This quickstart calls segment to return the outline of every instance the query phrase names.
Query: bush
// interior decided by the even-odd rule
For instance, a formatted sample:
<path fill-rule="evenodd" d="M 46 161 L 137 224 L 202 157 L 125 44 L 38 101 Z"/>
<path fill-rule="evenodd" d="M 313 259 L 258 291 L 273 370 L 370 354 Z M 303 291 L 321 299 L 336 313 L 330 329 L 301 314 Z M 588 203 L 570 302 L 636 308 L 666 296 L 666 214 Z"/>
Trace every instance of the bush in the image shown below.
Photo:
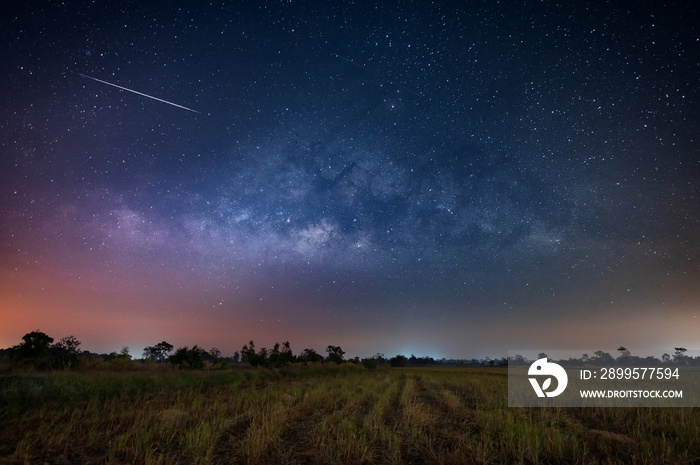
<path fill-rule="evenodd" d="M 169 357 L 169 362 L 174 365 L 180 368 L 185 368 L 200 369 L 204 367 L 204 350 L 195 345 L 190 350 L 186 347 L 179 348 L 175 353 Z"/>
<path fill-rule="evenodd" d="M 377 359 L 373 357 L 369 357 L 371 358 L 366 358 L 361 361 L 362 365 L 369 370 L 373 370 L 377 369 L 378 365 Z"/>

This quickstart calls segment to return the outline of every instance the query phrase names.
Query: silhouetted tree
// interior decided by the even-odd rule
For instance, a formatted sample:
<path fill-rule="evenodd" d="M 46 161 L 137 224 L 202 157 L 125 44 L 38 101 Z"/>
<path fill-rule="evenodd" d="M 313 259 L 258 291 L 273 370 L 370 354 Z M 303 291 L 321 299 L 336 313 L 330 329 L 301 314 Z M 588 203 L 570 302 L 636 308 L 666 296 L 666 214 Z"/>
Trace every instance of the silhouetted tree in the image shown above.
<path fill-rule="evenodd" d="M 328 355 L 326 359 L 327 361 L 339 364 L 343 363 L 343 357 L 345 353 L 339 346 L 328 345 L 326 349 Z"/>
<path fill-rule="evenodd" d="M 269 365 L 269 358 L 270 352 L 265 348 L 261 348 L 256 354 L 255 349 L 254 343 L 251 339 L 247 345 L 244 345 L 241 351 L 241 361 L 246 362 L 255 367 L 260 366 L 264 367 Z"/>
<path fill-rule="evenodd" d="M 260 366 L 265 367 L 269 366 L 269 353 L 270 353 L 267 348 L 263 347 L 264 348 L 259 349 L 257 354 L 256 355 L 255 363 L 254 366 Z"/>
<path fill-rule="evenodd" d="M 219 364 L 221 361 L 221 366 L 225 365 L 225 363 L 221 356 L 221 351 L 216 347 L 212 347 L 207 353 L 206 350 L 203 354 L 204 362 L 213 365 Z"/>
<path fill-rule="evenodd" d="M 323 361 L 323 356 L 319 354 L 313 349 L 308 348 L 304 349 L 297 359 L 299 362 L 306 363 L 314 363 Z"/>
<path fill-rule="evenodd" d="M 51 345 L 55 339 L 40 331 L 36 330 L 26 334 L 22 338 L 23 342 L 18 345 L 11 348 L 12 358 L 17 362 L 30 365 L 40 369 L 51 368 Z"/>
<path fill-rule="evenodd" d="M 257 366 L 257 359 L 255 349 L 254 341 L 250 340 L 248 344 L 244 344 L 240 353 L 242 363 L 248 363 L 254 366 Z"/>
<path fill-rule="evenodd" d="M 34 358 L 44 356 L 48 354 L 50 347 L 54 340 L 55 339 L 40 331 L 36 330 L 26 334 L 21 338 L 24 342 L 17 346 L 18 350 L 22 356 L 29 358 Z"/>
<path fill-rule="evenodd" d="M 389 361 L 390 365 L 393 367 L 403 367 L 407 366 L 408 360 L 404 355 L 398 355 L 392 357 Z"/>
<path fill-rule="evenodd" d="M 147 347 L 144 349 L 143 356 L 156 362 L 156 363 L 160 363 L 164 362 L 172 351 L 174 347 L 170 344 L 164 341 L 153 346 Z"/>
<path fill-rule="evenodd" d="M 287 341 L 281 344 L 277 342 L 267 356 L 267 362 L 266 366 L 273 367 L 282 367 L 294 362 L 295 358 L 292 352 L 290 347 L 290 343 Z"/>
<path fill-rule="evenodd" d="M 216 347 L 212 347 L 209 352 L 204 354 L 205 361 L 213 365 L 217 368 L 225 368 L 229 366 L 232 360 L 230 357 L 223 357 L 221 351 Z"/>
<path fill-rule="evenodd" d="M 681 364 L 685 364 L 686 362 L 686 358 L 685 353 L 688 349 L 681 347 L 676 347 L 675 350 L 675 354 L 674 352 L 673 359 L 674 363 Z"/>
<path fill-rule="evenodd" d="M 599 365 L 609 365 L 614 363 L 614 359 L 611 354 L 599 350 L 594 352 L 595 358 L 595 363 Z"/>
<path fill-rule="evenodd" d="M 620 353 L 620 358 L 626 358 L 630 357 L 631 353 L 626 347 L 622 346 L 621 346 L 617 349 Z"/>
<path fill-rule="evenodd" d="M 280 356 L 283 365 L 294 363 L 296 359 L 291 349 L 289 341 L 285 341 L 282 345 Z"/>
<path fill-rule="evenodd" d="M 169 357 L 169 362 L 174 365 L 180 368 L 202 369 L 204 365 L 204 357 L 205 351 L 196 345 L 189 349 L 186 347 L 178 348 L 176 352 Z"/>
<path fill-rule="evenodd" d="M 280 344 L 278 341 L 273 347 L 273 348 L 269 353 L 267 359 L 267 366 L 274 367 L 281 366 L 280 353 Z"/>
<path fill-rule="evenodd" d="M 370 370 L 373 370 L 377 369 L 378 365 L 377 359 L 374 357 L 368 357 L 370 358 L 365 358 L 361 360 L 362 365 L 366 368 Z"/>
<path fill-rule="evenodd" d="M 63 338 L 52 346 L 51 349 L 53 361 L 53 366 L 57 368 L 74 368 L 79 362 L 80 349 L 81 342 L 71 335 Z"/>
<path fill-rule="evenodd" d="M 130 360 L 132 359 L 132 357 L 129 352 L 130 350 L 128 346 L 123 346 L 121 349 L 119 354 L 118 357 Z"/>

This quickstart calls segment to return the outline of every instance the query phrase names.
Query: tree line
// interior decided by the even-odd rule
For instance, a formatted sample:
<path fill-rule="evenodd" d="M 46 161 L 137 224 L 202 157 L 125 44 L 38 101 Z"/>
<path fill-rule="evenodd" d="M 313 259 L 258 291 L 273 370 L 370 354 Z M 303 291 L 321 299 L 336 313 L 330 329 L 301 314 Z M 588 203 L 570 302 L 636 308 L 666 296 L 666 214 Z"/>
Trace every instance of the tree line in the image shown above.
<path fill-rule="evenodd" d="M 399 355 L 389 358 L 380 353 L 370 357 L 345 359 L 345 353 L 340 346 L 328 345 L 323 356 L 314 349 L 306 348 L 296 355 L 292 351 L 289 341 L 277 343 L 270 349 L 263 347 L 256 349 L 254 341 L 250 341 L 230 357 L 224 357 L 216 346 L 208 351 L 196 345 L 177 348 L 165 341 L 145 348 L 141 360 L 133 360 L 128 347 L 122 347 L 121 351 L 108 354 L 97 354 L 81 350 L 81 342 L 73 335 L 57 340 L 38 330 L 23 335 L 21 343 L 8 349 L 0 349 L 0 360 L 13 367 L 43 370 L 54 369 L 71 369 L 96 360 L 110 362 L 113 366 L 128 367 L 131 362 L 150 363 L 158 365 L 167 365 L 183 369 L 224 368 L 235 365 L 247 365 L 266 368 L 279 368 L 293 364 L 326 363 L 340 364 L 345 363 L 360 364 L 369 369 L 375 369 L 380 366 L 405 367 L 446 365 L 451 366 L 515 366 L 533 363 L 520 355 L 508 358 L 459 360 Z M 570 365 L 609 365 L 615 363 L 620 365 L 633 366 L 669 364 L 700 366 L 700 357 L 688 357 L 685 348 L 677 347 L 673 355 L 665 354 L 660 359 L 634 356 L 624 347 L 620 345 L 618 357 L 602 351 L 595 351 L 592 357 L 584 353 L 581 358 L 564 361 Z M 543 352 L 537 358 L 548 357 Z"/>
<path fill-rule="evenodd" d="M 336 364 L 349 363 L 361 364 L 370 370 L 384 364 L 395 366 L 425 365 L 437 362 L 429 357 L 419 358 L 400 355 L 387 359 L 381 354 L 361 359 L 356 357 L 345 360 L 345 352 L 340 346 L 328 345 L 324 355 L 311 348 L 305 349 L 296 355 L 292 351 L 289 341 L 277 343 L 270 349 L 263 347 L 257 349 L 252 339 L 231 357 L 223 357 L 220 350 L 215 347 L 208 351 L 197 345 L 177 348 L 165 341 L 146 347 L 139 362 L 169 365 L 179 368 L 201 369 L 207 367 L 224 368 L 228 366 L 244 364 L 255 367 L 278 368 L 293 364 L 324 363 L 332 363 Z M 75 336 L 67 336 L 54 343 L 54 338 L 38 330 L 23 335 L 21 343 L 8 349 L 0 349 L 0 359 L 13 366 L 43 370 L 52 369 L 69 369 L 78 367 L 82 363 L 96 359 L 122 365 L 133 360 L 128 347 L 122 347 L 121 351 L 108 354 L 96 354 L 80 349 L 81 343 Z"/>
<path fill-rule="evenodd" d="M 693 357 L 686 354 L 687 348 L 679 347 L 674 348 L 673 354 L 664 353 L 660 358 L 651 356 L 641 357 L 632 355 L 631 351 L 621 345 L 617 350 L 620 354 L 616 357 L 608 352 L 600 351 L 594 351 L 592 355 L 583 352 L 580 358 L 570 358 L 566 360 L 559 360 L 556 362 L 570 366 L 582 366 L 586 365 L 599 366 L 608 366 L 612 365 L 623 366 L 658 366 L 667 365 L 700 366 L 700 357 Z M 507 364 L 511 366 L 519 366 L 531 364 L 535 360 L 529 360 L 520 355 L 516 355 L 509 358 Z M 537 359 L 549 358 L 546 353 L 538 353 Z"/>

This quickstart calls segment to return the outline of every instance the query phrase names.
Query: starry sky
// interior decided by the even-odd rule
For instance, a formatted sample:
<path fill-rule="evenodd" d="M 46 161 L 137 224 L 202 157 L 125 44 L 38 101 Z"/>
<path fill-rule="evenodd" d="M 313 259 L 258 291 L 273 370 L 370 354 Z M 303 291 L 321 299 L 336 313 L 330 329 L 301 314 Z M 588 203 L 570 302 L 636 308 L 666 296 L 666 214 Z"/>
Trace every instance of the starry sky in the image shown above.
<path fill-rule="evenodd" d="M 622 344 L 632 351 L 697 347 L 700 318 L 700 6 L 695 2 L 576 2 L 490 1 L 452 2 L 183 2 L 29 1 L 4 3 L 0 17 L 0 348 L 20 343 L 22 334 L 39 329 L 58 339 L 71 333 L 93 352 L 112 352 L 127 344 L 137 358 L 144 347 L 165 340 L 176 346 L 217 346 L 227 356 L 253 338 L 259 348 L 289 339 L 293 351 L 339 345 L 351 356 L 410 354 L 452 358 L 503 356 L 513 349 L 614 349 Z M 125 91 L 97 79 L 144 94 Z"/>

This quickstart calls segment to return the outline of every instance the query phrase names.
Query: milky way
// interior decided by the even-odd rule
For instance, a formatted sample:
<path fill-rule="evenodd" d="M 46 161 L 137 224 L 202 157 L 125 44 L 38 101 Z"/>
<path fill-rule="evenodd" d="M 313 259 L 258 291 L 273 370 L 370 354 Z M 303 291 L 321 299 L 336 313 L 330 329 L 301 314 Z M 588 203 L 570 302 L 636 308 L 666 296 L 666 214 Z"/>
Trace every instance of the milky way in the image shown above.
<path fill-rule="evenodd" d="M 127 344 L 137 350 L 165 339 L 176 345 L 215 345 L 230 354 L 253 337 L 260 346 L 288 339 L 295 350 L 340 345 L 355 356 L 380 352 L 453 357 L 502 356 L 511 348 L 626 348 L 644 350 L 695 347 L 700 307 L 700 95 L 700 11 L 691 4 L 589 5 L 523 2 L 468 2 L 460 5 L 279 3 L 159 6 L 117 3 L 4 7 L 0 38 L 6 52 L 0 65 L 4 86 L 0 99 L 1 162 L 0 302 L 0 347 L 16 344 L 24 333 L 39 328 L 56 337 L 74 333 L 89 349 L 111 351 Z M 207 109 L 199 115 L 81 78 L 76 72 L 187 108 Z"/>

